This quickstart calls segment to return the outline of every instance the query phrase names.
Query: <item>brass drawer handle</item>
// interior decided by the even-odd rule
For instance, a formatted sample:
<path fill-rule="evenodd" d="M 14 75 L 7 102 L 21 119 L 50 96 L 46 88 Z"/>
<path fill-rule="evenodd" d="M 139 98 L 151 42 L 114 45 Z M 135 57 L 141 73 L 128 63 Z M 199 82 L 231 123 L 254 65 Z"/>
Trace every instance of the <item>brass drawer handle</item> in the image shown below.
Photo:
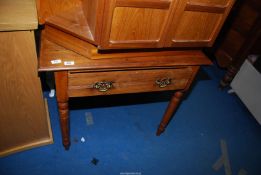
<path fill-rule="evenodd" d="M 160 88 L 163 88 L 171 84 L 171 79 L 169 78 L 165 78 L 161 79 L 157 79 L 155 82 Z"/>
<path fill-rule="evenodd" d="M 93 85 L 93 89 L 94 88 L 100 91 L 101 92 L 105 92 L 112 88 L 113 86 L 113 82 L 101 81 L 102 82 L 97 82 Z"/>

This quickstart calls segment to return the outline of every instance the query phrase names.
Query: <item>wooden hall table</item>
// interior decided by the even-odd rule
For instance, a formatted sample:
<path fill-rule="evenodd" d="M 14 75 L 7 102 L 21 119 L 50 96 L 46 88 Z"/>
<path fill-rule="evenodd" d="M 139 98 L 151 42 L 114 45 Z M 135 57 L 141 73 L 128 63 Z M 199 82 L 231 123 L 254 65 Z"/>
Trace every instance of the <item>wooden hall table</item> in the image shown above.
<path fill-rule="evenodd" d="M 55 79 L 58 105 L 60 116 L 60 121 L 62 134 L 63 144 L 66 149 L 69 149 L 70 142 L 69 133 L 68 98 L 73 97 L 91 96 L 146 92 L 176 90 L 161 121 L 157 130 L 157 135 L 160 135 L 164 131 L 179 103 L 183 95 L 190 87 L 199 69 L 200 65 L 207 65 L 211 64 L 207 57 L 200 51 L 178 51 L 162 52 L 162 56 L 153 56 L 148 53 L 151 56 L 120 58 L 96 59 L 90 59 L 64 48 L 45 38 L 44 33 L 41 42 L 41 51 L 39 67 L 39 71 L 55 71 Z M 55 64 L 50 63 L 54 60 L 60 60 L 61 63 Z M 73 65 L 63 65 L 67 62 L 75 63 Z M 118 53 L 117 57 L 123 54 L 122 53 Z"/>
<path fill-rule="evenodd" d="M 77 97 L 147 92 L 175 90 L 174 94 L 157 130 L 157 136 L 163 132 L 180 102 L 183 95 L 190 87 L 201 65 L 207 65 L 211 64 L 207 57 L 201 52 L 199 48 L 211 46 L 220 30 L 235 0 L 217 0 L 213 1 L 203 0 L 192 1 L 188 0 L 118 0 L 55 0 L 38 0 L 38 11 L 40 24 L 45 25 L 41 38 L 41 47 L 39 67 L 39 71 L 54 71 L 56 86 L 58 106 L 60 114 L 60 121 L 63 139 L 63 144 L 67 150 L 70 144 L 69 132 L 68 101 L 69 97 Z"/>

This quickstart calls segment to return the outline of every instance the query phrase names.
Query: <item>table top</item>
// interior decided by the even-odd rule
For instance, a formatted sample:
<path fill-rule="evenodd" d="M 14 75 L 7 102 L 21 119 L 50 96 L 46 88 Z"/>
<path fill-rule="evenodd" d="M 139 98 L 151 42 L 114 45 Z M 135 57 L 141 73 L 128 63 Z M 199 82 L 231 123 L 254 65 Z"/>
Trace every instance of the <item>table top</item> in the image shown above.
<path fill-rule="evenodd" d="M 23 30 L 32 30 L 37 28 L 38 26 L 36 4 L 35 0 L 0 0 L 0 31 L 4 31 Z"/>
<path fill-rule="evenodd" d="M 152 56 L 152 55 L 140 57 L 125 57 L 120 53 L 118 54 L 123 56 L 120 58 L 95 59 L 91 59 L 82 56 L 74 52 L 64 48 L 46 39 L 42 35 L 41 46 L 41 53 L 39 61 L 39 71 L 49 71 L 72 70 L 86 70 L 91 71 L 96 70 L 115 70 L 138 69 L 146 69 L 170 67 L 181 66 L 191 66 L 210 65 L 211 61 L 199 50 L 175 51 L 172 52 L 168 55 L 158 56 L 160 55 Z M 64 62 L 71 62 L 74 64 L 65 65 Z"/>

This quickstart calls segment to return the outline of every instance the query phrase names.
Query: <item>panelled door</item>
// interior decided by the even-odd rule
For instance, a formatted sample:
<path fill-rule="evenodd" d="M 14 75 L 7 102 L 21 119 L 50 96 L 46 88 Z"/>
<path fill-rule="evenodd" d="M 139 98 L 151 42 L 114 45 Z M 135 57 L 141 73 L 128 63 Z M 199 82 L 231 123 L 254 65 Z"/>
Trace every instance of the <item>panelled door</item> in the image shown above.
<path fill-rule="evenodd" d="M 103 22 L 102 38 L 100 46 L 101 49 L 116 48 L 147 48 L 164 47 L 164 39 L 167 33 L 167 31 L 172 4 L 176 0 L 106 0 L 105 7 Z"/>
<path fill-rule="evenodd" d="M 173 11 L 171 25 L 169 26 L 168 33 L 169 38 L 166 39 L 165 47 L 206 47 L 211 46 L 214 42 L 234 2 L 234 0 L 177 0 L 177 3 L 173 4 Z"/>

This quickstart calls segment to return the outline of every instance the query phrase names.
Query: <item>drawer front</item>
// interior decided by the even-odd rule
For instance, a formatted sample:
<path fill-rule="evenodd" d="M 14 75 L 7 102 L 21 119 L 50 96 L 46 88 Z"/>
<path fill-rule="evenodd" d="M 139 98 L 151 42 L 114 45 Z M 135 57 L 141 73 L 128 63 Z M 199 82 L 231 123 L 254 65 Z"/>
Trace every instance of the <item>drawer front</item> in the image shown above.
<path fill-rule="evenodd" d="M 70 71 L 68 77 L 68 84 L 69 82 L 68 91 L 70 97 L 85 96 L 107 95 L 114 94 L 132 93 L 141 92 L 160 91 L 171 90 L 184 89 L 193 73 L 192 68 L 188 67 L 182 67 L 184 68 L 166 69 L 142 70 L 119 71 L 103 72 L 90 72 Z"/>

